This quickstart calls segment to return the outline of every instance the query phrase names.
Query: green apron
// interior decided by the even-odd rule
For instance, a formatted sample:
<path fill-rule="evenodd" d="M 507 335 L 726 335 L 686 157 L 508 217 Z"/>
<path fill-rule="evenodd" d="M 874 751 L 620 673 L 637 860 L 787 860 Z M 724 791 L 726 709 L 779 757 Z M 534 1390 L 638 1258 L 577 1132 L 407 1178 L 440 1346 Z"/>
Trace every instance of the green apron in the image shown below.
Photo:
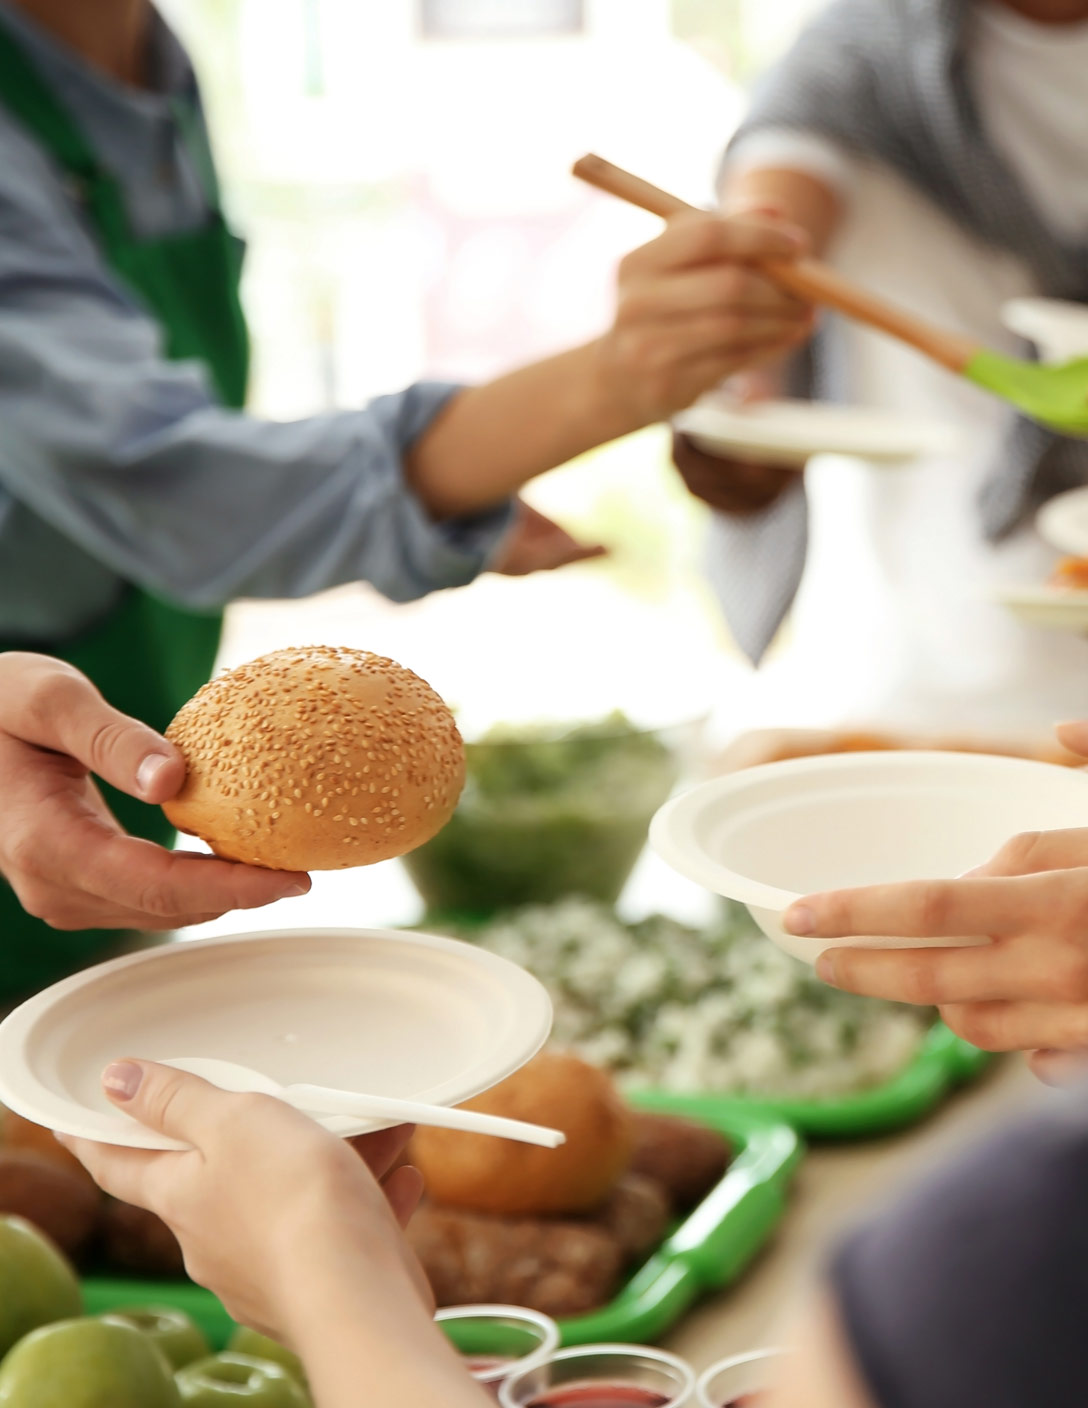
<path fill-rule="evenodd" d="M 167 356 L 202 361 L 224 405 L 238 407 L 244 403 L 248 370 L 248 338 L 239 296 L 242 245 L 227 227 L 221 214 L 212 158 L 193 108 L 179 103 L 176 115 L 205 178 L 212 211 L 207 223 L 194 233 L 143 241 L 132 233 L 118 182 L 103 169 L 70 116 L 0 22 L 0 101 L 76 184 L 104 259 L 120 280 L 160 325 Z M 160 731 L 213 670 L 222 618 L 186 612 L 130 584 L 109 616 L 74 639 L 44 643 L 0 640 L 0 649 L 35 648 L 65 659 L 88 675 L 111 704 Z M 8 885 L 0 879 L 0 1003 L 7 1003 L 117 950 L 132 936 L 112 931 L 58 932 L 25 914 Z M 104 786 L 109 805 L 126 831 L 165 844 L 174 834 L 161 811 Z"/>

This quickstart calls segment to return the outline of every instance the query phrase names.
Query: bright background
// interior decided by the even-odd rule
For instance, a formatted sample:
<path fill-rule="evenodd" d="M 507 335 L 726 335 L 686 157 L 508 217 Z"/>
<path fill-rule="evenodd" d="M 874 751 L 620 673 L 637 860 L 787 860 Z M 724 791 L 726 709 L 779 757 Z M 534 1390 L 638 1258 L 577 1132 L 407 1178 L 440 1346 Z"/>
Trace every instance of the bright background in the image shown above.
<path fill-rule="evenodd" d="M 744 109 L 746 84 L 789 42 L 815 0 L 170 0 L 162 5 L 191 48 L 202 78 L 232 217 L 250 242 L 245 294 L 255 342 L 252 409 L 278 419 L 356 404 L 427 375 L 475 380 L 595 335 L 609 319 L 615 266 L 624 252 L 656 233 L 658 221 L 579 186 L 567 173 L 576 156 L 593 149 L 700 203 L 709 203 L 717 158 Z M 578 533 L 612 548 L 607 562 L 520 581 L 486 576 L 470 587 L 395 609 L 361 586 L 298 602 L 242 603 L 230 612 L 222 662 L 234 663 L 278 646 L 320 641 L 379 650 L 415 668 L 471 718 L 591 716 L 617 705 L 655 722 L 710 708 L 722 737 L 746 725 L 744 675 L 701 574 L 703 517 L 669 465 L 667 431 L 658 427 L 591 454 L 535 484 L 527 497 Z M 322 877 L 305 912 L 333 923 L 361 887 L 369 919 L 407 917 L 413 903 L 396 867 L 379 867 L 362 877 Z M 652 906 L 665 881 L 652 865 L 632 893 Z M 266 921 L 295 922 L 299 902 Z"/>

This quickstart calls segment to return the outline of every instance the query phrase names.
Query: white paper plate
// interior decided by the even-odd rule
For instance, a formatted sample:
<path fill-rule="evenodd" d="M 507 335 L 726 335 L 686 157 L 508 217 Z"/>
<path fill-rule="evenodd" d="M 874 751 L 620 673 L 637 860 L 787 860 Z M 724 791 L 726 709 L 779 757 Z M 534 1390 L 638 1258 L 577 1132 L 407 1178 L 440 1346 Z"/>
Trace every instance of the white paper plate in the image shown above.
<path fill-rule="evenodd" d="M 1003 588 L 995 592 L 995 599 L 1020 620 L 1029 625 L 1077 634 L 1088 634 L 1088 591 L 1050 586 L 1045 585 Z"/>
<path fill-rule="evenodd" d="M 1018 298 L 1005 303 L 1002 308 L 1002 319 L 1008 328 L 1036 344 L 1042 362 L 1057 363 L 1088 355 L 1088 308 L 1085 304 L 1048 298 Z"/>
<path fill-rule="evenodd" d="M 1066 555 L 1088 558 L 1088 487 L 1081 487 L 1058 495 L 1046 503 L 1037 513 L 1035 523 L 1040 536 L 1051 546 Z"/>
<path fill-rule="evenodd" d="M 848 455 L 889 464 L 903 463 L 922 455 L 950 453 L 955 447 L 956 437 L 947 427 L 917 417 L 910 418 L 873 408 L 845 406 L 799 400 L 765 401 L 742 407 L 721 392 L 714 392 L 674 418 L 673 428 L 689 437 L 705 452 L 722 456 L 737 455 L 754 462 L 768 462 L 800 468 L 814 454 Z"/>
<path fill-rule="evenodd" d="M 542 1047 L 550 1030 L 553 1011 L 544 987 L 517 966 L 471 945 L 440 937 L 380 930 L 326 929 L 264 932 L 230 938 L 169 945 L 105 963 L 58 983 L 24 1003 L 0 1024 L 0 1102 L 33 1121 L 68 1134 L 131 1147 L 175 1149 L 179 1145 L 147 1130 L 113 1107 L 100 1091 L 100 1073 L 111 1060 L 128 1055 L 151 1059 L 200 1055 L 240 1062 L 283 1082 L 302 1081 L 453 1106 L 483 1092 L 519 1068 Z M 380 1128 L 383 1122 L 325 1117 L 320 1123 L 342 1136 Z"/>
<path fill-rule="evenodd" d="M 806 939 L 787 934 L 780 923 L 783 912 L 806 893 L 927 878 L 952 878 L 984 862 L 1018 831 L 1088 826 L 1088 774 L 1079 770 L 1007 757 L 941 752 L 877 752 L 806 758 L 754 767 L 710 781 L 664 805 L 651 824 L 651 846 L 680 873 L 716 893 L 744 903 L 767 936 L 792 955 L 811 963 L 828 946 L 919 947 L 928 942 L 881 936 L 844 939 Z M 965 935 L 961 940 L 939 939 L 939 946 L 985 941 Z"/>

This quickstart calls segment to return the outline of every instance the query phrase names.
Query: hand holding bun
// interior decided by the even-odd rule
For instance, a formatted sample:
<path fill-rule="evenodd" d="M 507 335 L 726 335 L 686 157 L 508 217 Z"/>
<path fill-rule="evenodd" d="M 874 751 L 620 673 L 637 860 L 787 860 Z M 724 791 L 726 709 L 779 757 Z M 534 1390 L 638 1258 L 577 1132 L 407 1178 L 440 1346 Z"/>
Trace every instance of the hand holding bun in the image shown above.
<path fill-rule="evenodd" d="M 189 770 L 182 790 L 163 810 L 177 829 L 202 838 L 220 857 L 274 869 L 305 870 L 337 869 L 372 863 L 403 854 L 430 839 L 451 816 L 464 783 L 464 749 L 453 715 L 442 699 L 416 674 L 384 657 L 349 648 L 309 647 L 276 651 L 226 673 L 207 684 L 179 712 L 165 733 L 183 752 Z"/>
<path fill-rule="evenodd" d="M 634 1115 L 621 1098 L 610 1076 L 569 1053 L 547 1050 L 490 1091 L 465 1104 L 467 1108 L 540 1123 L 564 1131 L 568 1141 L 558 1149 L 549 1150 L 485 1136 L 430 1128 L 420 1129 L 413 1138 L 412 1161 L 422 1172 L 429 1197 L 448 1207 L 495 1214 L 543 1216 L 592 1213 L 607 1199 L 629 1164 L 635 1141 Z"/>

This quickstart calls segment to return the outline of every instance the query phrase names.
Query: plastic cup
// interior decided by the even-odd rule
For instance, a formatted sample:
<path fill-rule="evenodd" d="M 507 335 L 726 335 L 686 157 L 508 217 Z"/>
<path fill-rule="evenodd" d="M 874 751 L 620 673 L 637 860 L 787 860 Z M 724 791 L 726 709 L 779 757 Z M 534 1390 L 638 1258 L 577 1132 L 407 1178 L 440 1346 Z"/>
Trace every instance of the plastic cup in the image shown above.
<path fill-rule="evenodd" d="M 435 1319 L 449 1340 L 461 1355 L 472 1377 L 497 1396 L 499 1385 L 513 1373 L 529 1368 L 558 1350 L 560 1337 L 558 1327 L 551 1318 L 531 1309 L 505 1305 L 472 1304 L 445 1308 L 437 1312 Z"/>
<path fill-rule="evenodd" d="M 785 1351 L 777 1348 L 766 1348 L 723 1359 L 710 1366 L 698 1379 L 696 1390 L 698 1408 L 760 1408 L 760 1395 L 771 1388 L 779 1372 Z"/>
<path fill-rule="evenodd" d="M 505 1408 L 679 1408 L 694 1402 L 695 1375 L 690 1365 L 676 1355 L 650 1347 L 614 1344 L 584 1346 L 562 1350 L 542 1361 L 507 1378 L 500 1391 L 499 1402 Z"/>

